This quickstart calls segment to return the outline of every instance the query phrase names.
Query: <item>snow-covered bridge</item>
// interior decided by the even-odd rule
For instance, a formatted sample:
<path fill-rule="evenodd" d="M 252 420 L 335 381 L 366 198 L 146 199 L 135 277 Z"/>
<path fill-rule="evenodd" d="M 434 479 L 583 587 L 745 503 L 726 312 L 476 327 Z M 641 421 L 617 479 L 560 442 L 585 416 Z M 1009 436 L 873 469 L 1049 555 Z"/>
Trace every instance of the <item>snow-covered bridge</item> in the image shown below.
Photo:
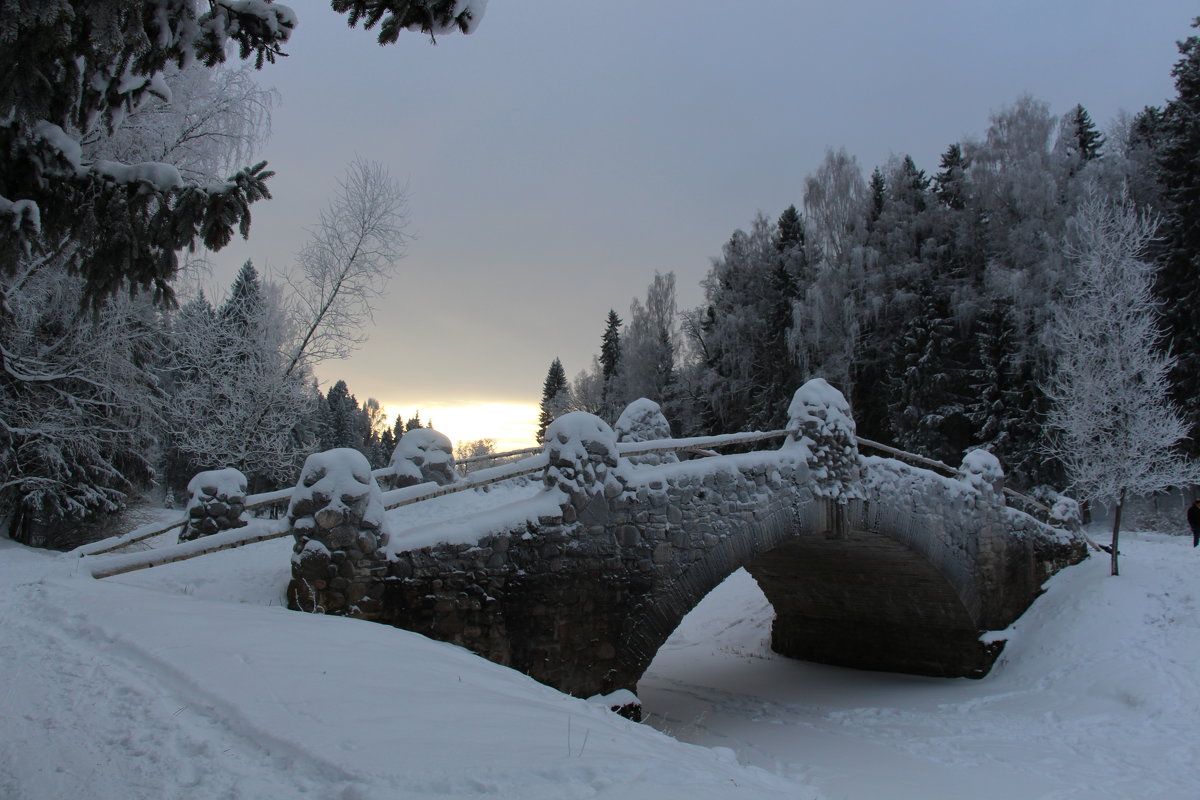
<path fill-rule="evenodd" d="M 409 532 L 388 532 L 382 507 L 413 487 L 382 493 L 353 451 L 335 451 L 312 458 L 291 502 L 290 518 L 296 543 L 289 603 L 294 608 L 384 622 L 457 644 L 579 697 L 633 688 L 659 648 L 685 615 L 715 586 L 741 566 L 755 577 L 776 610 L 772 645 L 782 654 L 840 665 L 945 676 L 983 676 L 1003 644 L 981 642 L 981 633 L 1006 627 L 1030 605 L 1047 576 L 1084 556 L 1083 543 L 1006 505 L 999 463 L 983 450 L 970 453 L 956 476 L 947 477 L 885 458 L 861 456 L 846 401 L 822 380 L 798 390 L 787 431 L 742 439 L 784 438 L 780 448 L 681 461 L 673 454 L 710 440 L 645 440 L 665 424 L 656 408 L 632 407 L 617 425 L 624 441 L 600 419 L 578 412 L 561 417 L 547 431 L 545 452 L 534 465 L 541 476 L 525 498 L 481 513 Z"/>

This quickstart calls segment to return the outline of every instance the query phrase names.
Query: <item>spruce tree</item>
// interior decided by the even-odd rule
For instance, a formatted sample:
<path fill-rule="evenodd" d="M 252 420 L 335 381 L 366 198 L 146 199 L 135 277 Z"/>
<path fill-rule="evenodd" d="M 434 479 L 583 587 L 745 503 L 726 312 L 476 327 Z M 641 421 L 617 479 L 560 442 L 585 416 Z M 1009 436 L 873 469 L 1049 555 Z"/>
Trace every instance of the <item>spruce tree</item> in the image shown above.
<path fill-rule="evenodd" d="M 602 369 L 602 375 L 606 382 L 616 374 L 620 360 L 620 329 L 622 321 L 615 311 L 610 309 L 606 322 L 606 328 L 602 338 L 600 361 Z"/>
<path fill-rule="evenodd" d="M 868 213 L 867 226 L 868 230 L 873 231 L 883 213 L 885 205 L 887 192 L 886 182 L 881 170 L 877 166 L 872 172 L 868 187 L 870 201 Z"/>
<path fill-rule="evenodd" d="M 278 57 L 296 22 L 290 8 L 269 2 L 243 3 L 142 2 L 138 0 L 60 0 L 54 3 L 6 3 L 0 33 L 0 184 L 0 269 L 15 270 L 20 256 L 53 253 L 68 238 L 72 246 L 62 249 L 68 267 L 85 278 L 84 299 L 94 305 L 123 288 L 147 290 L 169 301 L 180 250 L 201 245 L 216 251 L 228 243 L 236 231 L 246 236 L 250 222 L 249 205 L 269 196 L 265 163 L 243 169 L 222 182 L 189 183 L 171 163 L 126 165 L 104 160 L 85 162 L 78 143 L 84 135 L 117 129 L 127 114 L 152 97 L 167 95 L 161 73 L 170 64 L 182 67 L 196 59 L 210 67 L 225 60 L 228 45 L 237 42 L 242 59 L 253 57 L 257 66 Z"/>
<path fill-rule="evenodd" d="M 933 178 L 933 192 L 940 202 L 950 209 L 961 210 L 965 207 L 967 196 L 965 181 L 967 163 L 960 145 L 953 142 L 941 156 L 939 172 Z"/>
<path fill-rule="evenodd" d="M 1200 437 L 1196 433 L 1200 417 L 1200 310 L 1200 37 L 1194 35 L 1179 43 L 1180 58 L 1173 70 L 1177 95 L 1164 110 L 1160 125 L 1163 144 L 1160 153 L 1159 172 L 1167 207 L 1158 247 L 1160 268 L 1155 291 L 1161 310 L 1166 349 L 1177 359 L 1171 374 L 1172 398 L 1181 408 L 1185 419 L 1192 428 L 1192 436 L 1184 445 L 1192 455 L 1200 454 Z M 1199 18 L 1192 27 L 1200 27 Z"/>
<path fill-rule="evenodd" d="M 546 429 L 565 409 L 568 398 L 568 387 L 566 375 L 560 360 L 557 356 L 552 362 L 543 385 L 543 391 L 539 419 L 539 425 L 536 435 L 538 443 L 543 443 Z"/>
<path fill-rule="evenodd" d="M 911 319 L 896 338 L 893 353 L 891 424 L 895 441 L 900 447 L 925 456 L 956 463 L 971 440 L 971 424 L 967 414 L 970 392 L 967 373 L 968 347 L 949 311 L 948 297 L 927 284 L 922 288 L 923 304 L 920 313 Z"/>
<path fill-rule="evenodd" d="M 1077 152 L 1084 163 L 1088 162 L 1100 157 L 1105 138 L 1098 130 L 1085 108 L 1080 104 L 1074 107 L 1067 115 L 1067 123 L 1073 135 L 1072 147 Z"/>

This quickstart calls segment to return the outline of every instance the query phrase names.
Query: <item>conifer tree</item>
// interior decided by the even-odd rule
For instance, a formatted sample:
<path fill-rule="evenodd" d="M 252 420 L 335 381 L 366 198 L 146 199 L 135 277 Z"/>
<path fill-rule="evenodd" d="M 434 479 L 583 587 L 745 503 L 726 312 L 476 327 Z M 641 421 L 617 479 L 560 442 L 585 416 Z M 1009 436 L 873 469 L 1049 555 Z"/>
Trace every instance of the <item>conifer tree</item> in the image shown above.
<path fill-rule="evenodd" d="M 1177 96 L 1169 102 L 1162 115 L 1159 172 L 1167 205 L 1164 224 L 1160 232 L 1161 241 L 1156 296 L 1162 310 L 1166 350 L 1177 358 L 1171 376 L 1173 399 L 1179 404 L 1193 433 L 1185 446 L 1193 454 L 1200 454 L 1200 436 L 1196 435 L 1200 421 L 1200 312 L 1200 210 L 1200 36 L 1192 35 L 1178 45 L 1181 56 L 1173 70 Z M 1200 27 L 1199 17 L 1192 27 Z"/>
<path fill-rule="evenodd" d="M 941 156 L 939 172 L 933 178 L 933 192 L 940 202 L 950 209 L 961 210 L 965 207 L 967 196 L 965 185 L 967 162 L 963 154 L 961 145 L 953 142 Z"/>
<path fill-rule="evenodd" d="M 253 57 L 257 66 L 276 59 L 296 23 L 291 8 L 266 0 L 256 3 L 212 3 L 201 13 L 201 4 L 189 2 L 144 2 L 140 0 L 62 0 L 54 3 L 6 4 L 0 32 L 0 193 L 0 269 L 11 270 L 19 255 L 53 253 L 68 236 L 73 246 L 63 251 L 68 267 L 84 277 L 84 299 L 94 305 L 124 287 L 149 290 L 158 298 L 170 299 L 179 251 L 201 244 L 215 251 L 228 243 L 236 230 L 246 236 L 250 222 L 249 205 L 268 196 L 265 162 L 243 169 L 222 182 L 190 182 L 170 163 L 128 164 L 83 158 L 79 138 L 97 129 L 112 131 L 148 97 L 168 94 L 161 73 L 170 63 L 183 68 L 195 58 L 210 67 L 225 60 L 227 45 L 236 41 L 242 59 Z"/>
<path fill-rule="evenodd" d="M 565 409 L 569 400 L 569 395 L 567 379 L 560 359 L 556 357 L 552 362 L 543 385 L 543 391 L 539 419 L 539 427 L 536 434 L 537 441 L 542 444 L 546 429 Z"/>
<path fill-rule="evenodd" d="M 893 358 L 891 424 L 895 440 L 900 447 L 929 457 L 956 462 L 971 442 L 971 425 L 966 412 L 969 397 L 966 346 L 949 311 L 948 298 L 928 284 L 922 288 L 923 308 L 904 328 L 895 341 Z"/>
<path fill-rule="evenodd" d="M 867 229 L 873 231 L 883 213 L 886 200 L 887 189 L 885 179 L 881 170 L 877 167 L 872 171 L 868 186 L 869 198 L 869 206 L 867 222 Z"/>
<path fill-rule="evenodd" d="M 1066 120 L 1069 130 L 1073 136 L 1072 147 L 1079 155 L 1084 163 L 1088 162 L 1100 157 L 1102 148 L 1105 142 L 1105 137 L 1099 132 L 1085 108 L 1080 104 L 1074 107 L 1066 116 Z"/>

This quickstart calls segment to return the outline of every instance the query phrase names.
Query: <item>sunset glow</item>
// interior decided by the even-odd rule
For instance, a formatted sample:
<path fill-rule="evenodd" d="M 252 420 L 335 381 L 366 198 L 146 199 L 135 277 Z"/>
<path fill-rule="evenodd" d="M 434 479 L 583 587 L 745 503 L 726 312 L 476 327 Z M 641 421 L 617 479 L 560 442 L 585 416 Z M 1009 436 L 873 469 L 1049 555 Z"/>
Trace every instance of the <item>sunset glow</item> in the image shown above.
<path fill-rule="evenodd" d="M 433 427 L 456 443 L 481 439 L 495 439 L 497 452 L 526 448 L 536 444 L 535 437 L 539 409 L 536 405 L 513 403 L 475 403 L 460 405 L 423 404 L 412 406 L 385 405 L 384 410 L 393 426 L 397 415 L 406 420 L 418 412 L 424 425 L 432 422 Z"/>

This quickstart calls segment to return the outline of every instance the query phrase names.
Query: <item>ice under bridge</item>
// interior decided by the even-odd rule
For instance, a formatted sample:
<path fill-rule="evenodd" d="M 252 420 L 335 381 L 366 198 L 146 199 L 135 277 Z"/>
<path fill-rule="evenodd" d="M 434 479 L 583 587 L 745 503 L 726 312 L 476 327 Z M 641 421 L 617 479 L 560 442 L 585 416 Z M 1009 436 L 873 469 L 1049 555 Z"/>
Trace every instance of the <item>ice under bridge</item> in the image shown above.
<path fill-rule="evenodd" d="M 373 472 L 357 450 L 337 450 L 311 455 L 295 489 L 254 498 L 222 484 L 230 471 L 201 474 L 194 482 L 185 535 L 199 538 L 157 551 L 94 559 L 97 578 L 273 537 L 295 537 L 288 601 L 293 609 L 379 621 L 462 646 L 577 697 L 632 688 L 683 617 L 732 572 L 743 567 L 755 578 L 775 610 L 771 646 L 783 655 L 837 665 L 939 676 L 983 676 L 1004 644 L 980 635 L 1007 627 L 1031 604 L 1047 577 L 1087 554 L 1081 538 L 1009 505 L 1000 465 L 987 451 L 974 450 L 957 470 L 929 461 L 947 474 L 860 452 L 859 445 L 888 449 L 857 438 L 849 407 L 840 393 L 818 378 L 796 392 L 785 431 L 673 440 L 657 405 L 643 400 L 630 406 L 614 428 L 581 411 L 559 417 L 546 431 L 545 447 L 524 460 L 459 475 L 440 433 L 405 434 L 389 468 Z M 456 518 L 401 531 L 391 510 L 452 493 L 472 491 L 497 503 Z M 245 523 L 247 507 L 288 500 L 286 519 Z M 88 555 L 120 547 L 139 537 L 132 535 L 83 550 Z M 718 456 L 710 448 L 731 445 L 750 451 Z"/>

